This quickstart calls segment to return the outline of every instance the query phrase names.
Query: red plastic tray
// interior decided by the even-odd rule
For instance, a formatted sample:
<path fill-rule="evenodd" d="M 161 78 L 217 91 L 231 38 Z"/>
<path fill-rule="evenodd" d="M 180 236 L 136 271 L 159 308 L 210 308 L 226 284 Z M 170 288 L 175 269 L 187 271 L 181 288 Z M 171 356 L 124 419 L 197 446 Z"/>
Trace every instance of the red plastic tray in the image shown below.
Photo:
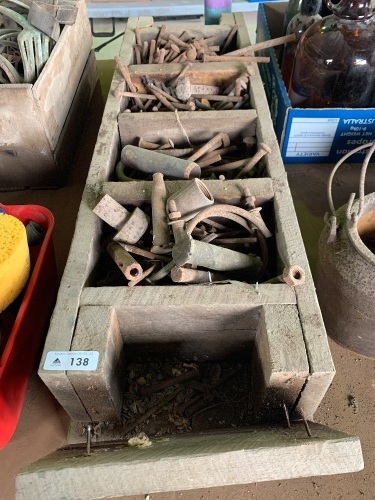
<path fill-rule="evenodd" d="M 14 311 L 14 304 L 8 307 L 2 314 L 2 323 L 8 323 L 8 337 L 0 358 L 0 450 L 4 447 L 10 440 L 17 426 L 29 380 L 47 330 L 49 322 L 55 302 L 58 288 L 58 279 L 52 239 L 52 233 L 54 225 L 54 217 L 48 209 L 37 205 L 4 205 L 0 203 L 0 208 L 4 209 L 6 213 L 16 217 L 26 225 L 32 220 L 41 226 L 47 232 L 41 244 L 30 247 L 30 253 L 32 269 L 30 277 L 21 295 L 19 307 Z M 12 308 L 12 313 L 7 312 Z"/>

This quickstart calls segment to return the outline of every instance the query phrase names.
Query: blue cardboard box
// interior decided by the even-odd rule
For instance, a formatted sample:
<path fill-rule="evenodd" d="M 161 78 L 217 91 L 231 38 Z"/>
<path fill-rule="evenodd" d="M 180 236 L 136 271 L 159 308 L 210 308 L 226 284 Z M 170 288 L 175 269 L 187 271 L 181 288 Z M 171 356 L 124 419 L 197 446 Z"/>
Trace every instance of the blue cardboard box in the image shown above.
<path fill-rule="evenodd" d="M 263 82 L 283 160 L 285 164 L 300 163 L 335 163 L 345 154 L 359 145 L 375 140 L 375 108 L 356 109 L 340 108 L 325 108 L 321 109 L 303 108 L 292 108 L 285 85 L 282 79 L 277 57 L 277 48 L 260 51 L 256 54 L 268 56 L 272 59 L 269 64 L 260 64 L 259 69 Z M 257 22 L 257 42 L 267 40 L 281 36 L 281 29 L 287 2 L 267 2 L 259 4 Z M 367 150 L 351 156 L 351 162 L 362 162 Z"/>

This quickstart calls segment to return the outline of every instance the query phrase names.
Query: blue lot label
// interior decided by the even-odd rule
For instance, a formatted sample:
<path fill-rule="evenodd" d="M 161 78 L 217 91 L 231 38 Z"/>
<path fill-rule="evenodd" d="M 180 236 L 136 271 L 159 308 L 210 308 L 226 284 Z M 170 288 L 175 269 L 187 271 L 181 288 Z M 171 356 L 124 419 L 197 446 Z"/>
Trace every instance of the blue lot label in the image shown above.
<path fill-rule="evenodd" d="M 99 351 L 48 351 L 43 367 L 44 370 L 64 370 L 62 371 L 74 370 L 85 371 L 96 370 L 98 365 L 99 355 Z"/>

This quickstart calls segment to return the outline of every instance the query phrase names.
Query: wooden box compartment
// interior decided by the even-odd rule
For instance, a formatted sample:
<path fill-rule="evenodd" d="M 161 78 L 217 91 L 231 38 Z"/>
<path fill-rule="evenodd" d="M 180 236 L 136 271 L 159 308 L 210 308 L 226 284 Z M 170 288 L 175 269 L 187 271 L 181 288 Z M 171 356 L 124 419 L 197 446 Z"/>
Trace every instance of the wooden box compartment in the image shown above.
<path fill-rule="evenodd" d="M 237 78 L 244 74 L 246 67 L 243 63 L 229 62 L 214 62 L 210 63 L 196 63 L 192 67 L 185 75 L 189 79 L 192 86 L 214 86 L 220 89 L 217 99 L 223 99 L 215 101 L 215 95 L 208 100 L 211 108 L 219 110 L 227 109 L 232 105 L 234 110 L 254 108 L 254 102 L 251 104 L 250 93 L 250 83 L 247 83 L 241 91 L 241 96 L 226 96 L 227 101 L 223 98 L 224 92 Z M 166 88 L 170 92 L 176 92 L 176 88 L 172 87 L 174 81 L 178 76 L 181 71 L 181 64 L 175 63 L 167 63 L 169 64 L 137 65 L 129 66 L 129 73 L 134 86 L 137 92 L 141 94 L 150 94 L 145 81 L 151 81 L 158 87 Z M 138 106 L 134 106 L 134 98 L 124 98 L 124 104 L 123 109 L 134 112 L 139 112 Z M 169 103 L 172 107 L 177 106 L 178 112 L 183 114 L 187 111 L 182 106 L 189 107 L 181 100 L 176 106 L 173 102 Z M 203 98 L 195 99 L 196 105 L 194 111 L 206 111 L 207 103 L 199 106 Z M 154 104 L 159 103 L 155 99 L 147 108 L 141 112 L 152 112 L 155 114 Z M 163 103 L 159 112 L 168 110 Z M 116 89 L 122 91 L 124 88 L 124 82 Z M 194 95 L 194 87 L 192 92 Z"/>
<path fill-rule="evenodd" d="M 116 496 L 205 487 L 353 471 L 361 468 L 363 463 L 358 439 L 309 422 L 312 438 L 307 435 L 301 416 L 310 421 L 329 387 L 335 372 L 291 196 L 258 71 L 252 79 L 250 89 L 254 110 L 241 110 L 238 120 L 222 120 L 229 133 L 241 136 L 243 129 L 249 128 L 259 142 L 267 143 L 273 151 L 264 158 L 265 169 L 263 178 L 231 180 L 206 180 L 217 199 L 231 199 L 234 204 L 239 203 L 247 184 L 255 194 L 261 206 L 270 207 L 274 245 L 273 255 L 275 271 L 294 264 L 301 266 L 306 272 L 306 284 L 292 288 L 285 283 L 273 284 L 231 281 L 213 285 L 95 286 L 94 277 L 100 257 L 104 225 L 92 210 L 106 193 L 122 204 L 147 204 L 150 199 L 152 182 L 147 181 L 113 182 L 114 171 L 123 144 L 134 140 L 142 130 L 150 140 L 158 137 L 158 128 L 178 135 L 175 125 L 169 127 L 171 116 L 162 122 L 152 114 L 130 114 L 121 138 L 117 119 L 124 105 L 113 94 L 122 82 L 120 71 L 116 70 L 113 79 L 77 219 L 76 229 L 38 372 L 44 382 L 71 417 L 72 423 L 68 441 L 75 449 L 61 451 L 30 468 L 18 477 L 17 488 L 21 496 L 41 491 L 56 495 L 56 484 L 60 484 L 61 459 L 72 466 L 70 480 L 64 482 L 64 494 L 76 498 Z M 134 448 L 124 441 L 128 414 L 119 422 L 124 402 L 129 402 L 124 381 L 135 377 L 125 370 L 141 356 L 147 366 L 151 346 L 153 355 L 166 362 L 174 355 L 179 363 L 220 363 L 225 373 L 225 363 L 243 363 L 251 404 L 250 421 L 238 423 L 228 418 L 229 430 L 216 420 L 210 429 L 206 419 L 204 432 L 187 432 L 180 436 L 174 433 L 152 438 L 152 447 Z M 90 355 L 99 352 L 96 369 L 85 371 L 76 368 L 51 369 L 46 358 L 57 353 L 74 357 L 76 352 Z M 149 27 L 150 19 L 129 19 L 120 56 L 128 64 L 130 60 L 129 41 L 133 43 L 135 27 Z M 198 125 L 208 112 L 191 117 L 193 124 L 191 129 L 211 127 L 210 135 L 221 126 L 222 111 L 208 124 Z M 81 434 L 91 422 L 94 430 L 92 456 L 84 458 L 86 437 Z M 234 14 L 231 22 L 239 22 L 239 36 L 244 44 L 250 45 L 242 15 Z M 284 405 L 298 419 L 288 428 Z M 85 491 L 80 486 L 87 472 L 94 481 L 85 482 Z M 168 190 L 176 189 L 177 182 L 167 181 Z M 99 480 L 104 468 L 105 482 Z M 100 443 L 106 443 L 105 453 Z"/>
<path fill-rule="evenodd" d="M 57 187 L 64 181 L 64 177 L 74 151 L 74 145 L 79 136 L 80 128 L 94 88 L 97 82 L 96 59 L 91 51 L 92 42 L 91 31 L 84 0 L 77 0 L 78 12 L 75 25 L 65 26 L 44 68 L 34 84 L 4 84 L 0 86 L 0 128 L 1 132 L 0 143 L 0 185 L 2 190 L 29 187 Z"/>
<path fill-rule="evenodd" d="M 255 110 L 230 110 L 226 111 L 207 111 L 203 113 L 184 111 L 177 116 L 172 112 L 144 113 L 123 113 L 119 115 L 120 152 L 127 145 L 137 146 L 141 138 L 152 143 L 161 145 L 170 140 L 176 149 L 181 149 L 202 146 L 214 137 L 221 133 L 227 134 L 231 147 L 237 147 L 236 151 L 221 154 L 208 165 L 202 164 L 203 157 L 195 161 L 201 168 L 201 179 L 217 179 L 221 175 L 225 175 L 221 179 L 234 179 L 246 162 L 238 163 L 236 168 L 226 167 L 228 163 L 232 164 L 241 160 L 250 159 L 256 151 L 257 146 L 256 129 L 259 121 Z M 152 178 L 147 174 L 123 165 L 122 170 L 127 177 L 144 180 Z M 246 176 L 259 177 L 267 174 L 264 158 Z M 110 180 L 117 180 L 115 165 L 111 172 Z M 186 154 L 183 158 L 189 158 L 192 152 Z M 245 138 L 249 144 L 244 143 Z"/>
<path fill-rule="evenodd" d="M 218 54 L 225 53 L 242 47 L 241 32 L 232 33 L 233 21 L 233 16 L 223 14 L 220 25 L 172 25 L 154 24 L 152 18 L 143 17 L 143 25 L 141 25 L 134 31 L 130 28 L 126 28 L 125 33 L 125 39 L 127 44 L 125 48 L 127 52 L 131 55 L 130 64 L 153 64 L 158 60 L 158 56 L 152 57 L 154 51 L 152 45 L 154 42 L 159 49 L 164 47 L 163 39 L 167 40 L 171 34 L 176 38 L 186 42 L 191 46 L 196 41 L 210 39 L 208 42 L 211 46 L 217 46 L 214 52 Z M 135 46 L 140 48 L 140 57 L 137 58 Z M 203 61 L 202 56 L 198 53 L 195 61 Z M 171 62 L 175 57 L 167 58 L 164 64 Z M 186 49 L 180 46 L 181 55 Z M 176 45 L 175 39 L 170 41 Z M 143 46 L 146 42 L 147 46 Z"/>

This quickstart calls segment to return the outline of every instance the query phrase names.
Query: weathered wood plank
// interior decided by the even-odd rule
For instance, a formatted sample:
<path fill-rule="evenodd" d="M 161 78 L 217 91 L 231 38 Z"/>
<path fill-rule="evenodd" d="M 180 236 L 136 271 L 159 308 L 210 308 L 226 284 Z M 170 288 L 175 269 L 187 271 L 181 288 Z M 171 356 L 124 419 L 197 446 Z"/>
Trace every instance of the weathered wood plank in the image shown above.
<path fill-rule="evenodd" d="M 80 296 L 87 277 L 91 271 L 97 259 L 97 254 L 100 248 L 100 235 L 99 222 L 86 203 L 82 201 L 79 209 L 75 232 L 65 270 L 61 281 L 55 308 L 52 317 L 42 356 L 38 374 L 56 398 L 74 420 L 87 421 L 87 414 L 85 408 L 74 390 L 65 371 L 45 371 L 43 367 L 48 351 L 70 351 L 75 326 L 78 312 Z"/>
<path fill-rule="evenodd" d="M 99 130 L 91 164 L 87 179 L 87 184 L 92 185 L 94 190 L 100 190 L 101 184 L 109 178 L 113 171 L 119 156 L 120 142 L 117 119 L 120 112 L 124 110 L 125 104 L 125 100 L 114 97 L 114 92 L 117 88 L 124 90 L 125 83 L 120 71 L 116 67 L 112 80 L 104 111 L 101 125 Z M 128 65 L 131 64 L 132 52 L 127 49 L 135 42 L 135 37 L 134 30 L 140 19 L 132 17 L 128 20 L 126 32 L 125 32 L 119 55 L 123 62 Z"/>
<path fill-rule="evenodd" d="M 203 285 L 173 286 L 173 294 L 170 287 L 160 287 L 156 286 L 135 288 L 115 287 L 85 287 L 81 294 L 80 305 L 111 305 L 116 308 L 129 307 L 143 307 L 147 305 L 151 307 L 184 305 L 200 305 L 204 306 L 211 305 L 215 307 L 225 304 L 232 306 L 236 305 L 240 308 L 249 308 L 258 307 L 264 304 L 296 304 L 295 291 L 285 284 L 260 284 L 257 289 L 252 285 L 241 282 L 234 282 L 230 284 Z"/>
<path fill-rule="evenodd" d="M 109 307 L 81 307 L 78 316 L 77 325 L 71 347 L 71 351 L 99 351 L 99 357 L 97 369 L 88 371 L 74 370 L 67 371 L 68 378 L 86 409 L 89 416 L 88 421 L 120 421 L 123 395 L 123 374 L 124 370 L 123 357 L 123 345 L 115 310 Z"/>
<path fill-rule="evenodd" d="M 257 110 L 238 111 L 234 110 L 222 110 L 224 111 L 182 112 L 177 115 L 171 112 L 145 113 L 121 113 L 118 118 L 119 130 L 122 147 L 128 144 L 137 145 L 140 137 L 151 142 L 161 143 L 170 138 L 176 147 L 189 147 L 186 135 L 192 145 L 199 145 L 211 139 L 220 132 L 226 133 L 233 144 L 240 144 L 245 136 L 255 136 L 258 120 Z"/>
<path fill-rule="evenodd" d="M 260 285 L 256 291 L 255 286 L 238 283 L 209 286 L 200 285 L 190 286 L 173 286 L 173 294 L 170 287 L 110 288 L 100 288 L 100 295 L 97 288 L 85 288 L 81 298 L 81 305 L 107 305 L 115 308 L 120 329 L 124 343 L 145 355 L 159 355 L 165 357 L 177 357 L 198 361 L 214 361 L 236 359 L 248 362 L 250 358 L 256 333 L 259 328 L 259 320 L 262 305 L 266 302 L 280 304 L 295 304 L 294 291 L 285 284 L 275 285 Z"/>
<path fill-rule="evenodd" d="M 253 411 L 257 419 L 261 419 L 265 421 L 282 419 L 284 415 L 283 403 L 290 412 L 294 407 L 309 374 L 309 368 L 298 310 L 294 305 L 272 305 L 268 304 L 262 307 L 259 328 L 255 341 L 255 347 L 252 364 L 253 370 L 251 383 L 253 387 L 252 394 Z"/>
<path fill-rule="evenodd" d="M 54 150 L 63 127 L 88 57 L 92 44 L 91 28 L 86 10 L 85 0 L 77 0 L 78 9 L 76 21 L 72 26 L 65 26 L 51 54 L 51 59 L 47 64 L 33 87 L 32 91 L 40 110 L 46 133 L 51 149 Z"/>
<path fill-rule="evenodd" d="M 19 187 L 43 185 L 42 179 L 52 183 L 55 175 L 54 160 L 45 132 L 42 121 L 38 119 L 39 111 L 32 92 L 32 85 L 23 84 L 11 85 L 2 84 L 0 91 L 0 128 L 1 132 L 0 143 L 0 186 L 14 188 Z M 44 155 L 40 155 L 40 151 L 45 151 Z M 22 112 L 20 107 L 22 102 Z"/>
<path fill-rule="evenodd" d="M 312 417 L 329 386 L 335 374 L 335 370 L 328 343 L 327 337 L 317 299 L 309 264 L 305 252 L 304 247 L 286 178 L 280 178 L 274 182 L 275 190 L 274 204 L 276 213 L 278 214 L 276 236 L 279 255 L 286 266 L 294 264 L 301 266 L 305 270 L 306 276 L 306 283 L 295 288 L 298 309 L 301 321 L 310 368 L 310 375 L 302 392 L 296 409 L 304 412 L 308 419 Z"/>
<path fill-rule="evenodd" d="M 69 172 L 73 157 L 75 153 L 75 146 L 78 142 L 84 122 L 85 113 L 89 106 L 94 90 L 98 83 L 98 74 L 96 64 L 95 54 L 92 50 L 88 57 L 85 68 L 83 72 L 74 97 L 59 138 L 54 151 L 54 156 L 57 166 L 57 181 L 59 185 L 64 183 Z M 98 98 L 98 103 L 102 102 Z"/>
<path fill-rule="evenodd" d="M 189 70 L 188 75 L 193 84 L 206 85 L 213 85 L 221 88 L 226 87 L 238 76 L 245 71 L 246 67 L 243 62 L 209 62 L 211 63 L 196 64 Z M 131 78 L 138 92 L 143 93 L 147 93 L 146 88 L 141 80 L 141 76 L 146 76 L 159 82 L 168 84 L 169 81 L 178 76 L 184 66 L 180 63 L 169 63 L 167 64 L 152 64 L 134 65 L 130 66 L 129 70 Z M 199 116 L 207 113 L 205 112 L 199 112 Z M 153 113 L 148 113 L 148 116 L 153 115 Z"/>
<path fill-rule="evenodd" d="M 73 420 L 87 421 L 88 415 L 82 403 L 69 380 L 65 371 L 48 371 L 43 368 L 47 353 L 51 351 L 69 351 L 73 337 L 80 301 L 80 296 L 85 285 L 86 281 L 98 258 L 101 237 L 100 222 L 92 210 L 98 200 L 100 182 L 108 177 L 116 159 L 119 141 L 117 123 L 117 115 L 119 111 L 118 103 L 109 97 L 105 109 L 107 120 L 103 122 L 100 128 L 86 187 L 77 217 L 77 222 L 69 256 L 61 282 L 56 304 L 44 348 L 38 373 L 41 378 Z M 115 72 L 111 88 L 115 88 L 119 81 L 119 72 Z M 134 22 L 139 22 L 137 17 Z"/>
<path fill-rule="evenodd" d="M 142 449 L 125 446 L 93 449 L 90 457 L 84 456 L 84 449 L 60 450 L 25 469 L 16 477 L 17 500 L 31 500 L 65 498 L 72 500 L 88 500 L 94 498 L 109 498 L 130 495 L 213 487 L 235 484 L 246 484 L 254 482 L 353 472 L 363 469 L 363 461 L 359 439 L 318 424 L 310 423 L 312 438 L 308 438 L 303 423 L 295 422 L 290 429 L 259 426 L 240 431 L 223 433 L 214 432 L 201 435 L 186 435 L 153 440 L 152 447 Z"/>

